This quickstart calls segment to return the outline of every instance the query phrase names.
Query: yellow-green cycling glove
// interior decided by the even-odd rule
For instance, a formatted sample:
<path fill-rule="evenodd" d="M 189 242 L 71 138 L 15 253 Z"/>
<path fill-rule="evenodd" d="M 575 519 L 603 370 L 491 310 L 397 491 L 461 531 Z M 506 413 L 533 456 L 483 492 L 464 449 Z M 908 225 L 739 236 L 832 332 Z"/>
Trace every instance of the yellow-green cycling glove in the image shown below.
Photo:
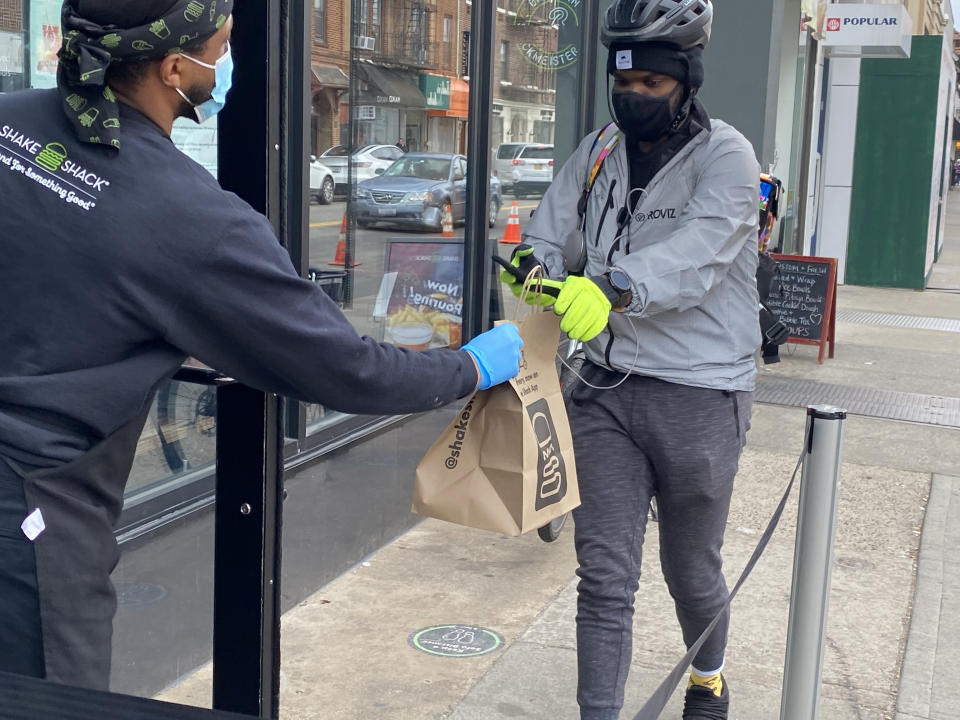
<path fill-rule="evenodd" d="M 607 325 L 612 304 L 598 285 L 590 279 L 580 276 L 570 276 L 565 281 L 553 309 L 555 313 L 562 316 L 561 328 L 571 339 L 587 342 L 601 333 Z"/>

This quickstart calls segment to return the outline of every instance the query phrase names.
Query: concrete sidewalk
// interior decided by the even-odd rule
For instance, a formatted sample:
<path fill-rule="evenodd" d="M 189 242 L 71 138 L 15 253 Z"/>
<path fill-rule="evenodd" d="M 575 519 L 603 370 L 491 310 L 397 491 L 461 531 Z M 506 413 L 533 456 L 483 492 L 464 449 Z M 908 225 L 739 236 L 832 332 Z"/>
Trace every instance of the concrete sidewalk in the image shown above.
<path fill-rule="evenodd" d="M 386 720 L 449 718 L 459 720 L 576 720 L 575 561 L 569 528 L 554 545 L 543 544 L 536 536 L 511 539 L 428 520 L 285 615 L 283 629 L 282 717 L 287 720 L 376 718 Z M 897 718 L 903 720 L 960 718 L 952 677 L 960 663 L 960 564 L 950 551 L 960 545 L 960 429 L 851 415 L 847 426 L 820 717 L 831 720 Z M 840 322 L 836 359 L 817 365 L 815 348 L 790 346 L 781 363 L 764 369 L 763 377 L 806 379 L 846 387 L 899 391 L 950 399 L 960 397 L 960 333 Z M 777 718 L 779 711 L 798 495 L 795 490 L 780 528 L 733 608 L 726 674 L 732 693 L 731 717 L 746 720 Z M 757 404 L 731 510 L 724 555 L 730 584 L 743 568 L 786 485 L 801 449 L 805 415 L 802 408 Z M 637 606 L 633 661 L 623 718 L 632 717 L 684 650 L 659 567 L 656 525 L 650 524 Z M 909 316 L 960 319 L 960 202 L 948 219 L 949 246 L 936 269 L 928 292 L 852 287 L 839 288 L 839 309 Z M 439 658 L 411 648 L 407 637 L 419 629 L 442 624 L 466 624 L 492 629 L 505 640 L 497 651 L 471 658 Z M 165 699 L 209 705 L 209 667 L 164 694 Z M 683 688 L 679 688 L 663 717 L 679 717 Z"/>

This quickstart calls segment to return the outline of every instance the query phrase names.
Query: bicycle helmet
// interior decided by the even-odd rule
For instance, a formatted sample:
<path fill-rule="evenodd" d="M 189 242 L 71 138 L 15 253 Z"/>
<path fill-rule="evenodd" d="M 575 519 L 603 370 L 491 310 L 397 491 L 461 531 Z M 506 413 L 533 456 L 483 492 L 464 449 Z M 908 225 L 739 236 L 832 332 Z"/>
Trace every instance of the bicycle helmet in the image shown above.
<path fill-rule="evenodd" d="M 711 0 L 616 0 L 607 10 L 603 18 L 601 29 L 601 41 L 608 48 L 613 44 L 631 44 L 653 42 L 672 44 L 683 50 L 699 47 L 706 47 L 710 39 L 713 11 Z"/>

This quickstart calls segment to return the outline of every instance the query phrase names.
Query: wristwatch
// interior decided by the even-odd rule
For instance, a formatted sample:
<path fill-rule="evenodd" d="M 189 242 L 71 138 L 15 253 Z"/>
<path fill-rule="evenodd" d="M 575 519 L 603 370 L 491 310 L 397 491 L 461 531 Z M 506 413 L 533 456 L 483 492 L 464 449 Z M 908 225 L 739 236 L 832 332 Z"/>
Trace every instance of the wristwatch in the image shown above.
<path fill-rule="evenodd" d="M 615 268 L 601 276 L 605 282 L 598 283 L 611 303 L 613 311 L 621 311 L 631 304 L 633 298 L 632 285 L 629 276 L 621 270 Z"/>

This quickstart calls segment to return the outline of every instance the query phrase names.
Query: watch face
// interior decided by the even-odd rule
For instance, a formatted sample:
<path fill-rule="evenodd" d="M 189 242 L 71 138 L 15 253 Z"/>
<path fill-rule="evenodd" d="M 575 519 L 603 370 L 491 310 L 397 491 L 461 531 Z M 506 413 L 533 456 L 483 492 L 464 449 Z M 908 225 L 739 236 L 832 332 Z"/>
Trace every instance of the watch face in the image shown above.
<path fill-rule="evenodd" d="M 631 290 L 631 284 L 628 276 L 623 271 L 617 270 L 613 270 L 608 275 L 611 285 L 618 291 L 622 293 Z"/>

